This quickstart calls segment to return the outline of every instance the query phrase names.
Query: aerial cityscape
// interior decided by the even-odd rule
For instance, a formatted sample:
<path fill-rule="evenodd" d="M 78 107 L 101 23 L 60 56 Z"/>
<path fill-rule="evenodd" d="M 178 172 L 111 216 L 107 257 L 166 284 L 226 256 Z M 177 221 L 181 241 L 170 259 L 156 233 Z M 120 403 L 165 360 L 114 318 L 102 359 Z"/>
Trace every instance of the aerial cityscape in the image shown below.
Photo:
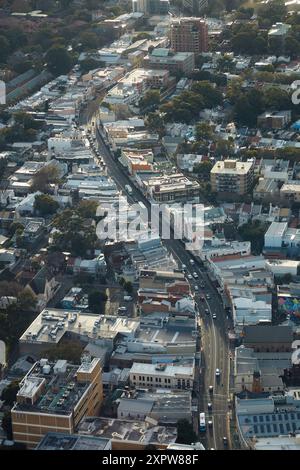
<path fill-rule="evenodd" d="M 0 0 L 0 450 L 90 450 L 107 452 L 140 450 L 165 454 L 209 451 L 300 450 L 300 0 Z"/>

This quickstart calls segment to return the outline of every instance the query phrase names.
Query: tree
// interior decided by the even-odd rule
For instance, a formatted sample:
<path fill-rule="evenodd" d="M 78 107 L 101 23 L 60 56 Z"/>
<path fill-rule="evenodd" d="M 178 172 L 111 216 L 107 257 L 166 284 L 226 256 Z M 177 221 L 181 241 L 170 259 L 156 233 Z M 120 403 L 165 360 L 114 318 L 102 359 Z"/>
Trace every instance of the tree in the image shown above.
<path fill-rule="evenodd" d="M 162 118 L 158 112 L 151 112 L 147 115 L 146 122 L 146 127 L 152 132 L 158 133 L 161 138 L 165 133 L 165 129 L 164 122 Z"/>
<path fill-rule="evenodd" d="M 59 172 L 57 168 L 53 165 L 47 165 L 40 170 L 33 176 L 32 180 L 31 191 L 34 192 L 40 191 L 41 192 L 45 192 L 49 191 L 50 187 L 51 184 L 55 184 L 58 183 L 59 179 Z"/>
<path fill-rule="evenodd" d="M 66 48 L 60 45 L 54 45 L 47 51 L 46 58 L 47 66 L 49 70 L 53 75 L 57 76 L 63 74 L 67 74 L 70 70 L 72 66 L 72 58 Z"/>
<path fill-rule="evenodd" d="M 95 226 L 85 222 L 85 217 L 75 209 L 66 209 L 54 218 L 53 224 L 55 228 L 57 228 L 59 232 L 54 234 L 54 244 L 61 249 L 69 250 L 76 256 L 85 256 L 88 250 L 93 251 L 97 239 Z"/>
<path fill-rule="evenodd" d="M 61 359 L 66 360 L 75 364 L 80 364 L 83 347 L 79 340 L 63 340 L 58 344 L 43 353 L 43 356 L 50 361 L 55 361 Z"/>
<path fill-rule="evenodd" d="M 103 65 L 103 63 L 95 60 L 91 58 L 86 58 L 80 62 L 80 66 L 81 70 L 85 73 L 89 72 L 91 70 L 102 67 Z"/>
<path fill-rule="evenodd" d="M 2 399 L 5 403 L 5 405 L 12 407 L 16 399 L 17 392 L 19 391 L 19 382 L 17 381 L 13 381 L 15 382 L 11 382 L 7 387 L 3 389 L 1 396 L 1 401 Z"/>
<path fill-rule="evenodd" d="M 204 177 L 204 178 L 208 178 L 210 174 L 211 170 L 213 166 L 211 162 L 209 161 L 205 161 L 198 164 L 197 163 L 194 167 L 194 173 L 197 173 L 200 177 L 200 175 Z"/>
<path fill-rule="evenodd" d="M 35 308 L 36 304 L 36 297 L 32 292 L 31 290 L 25 287 L 19 294 L 17 300 L 17 304 L 21 311 L 27 311 L 32 310 Z"/>
<path fill-rule="evenodd" d="M 286 37 L 284 46 L 286 54 L 290 55 L 292 58 L 296 58 L 298 56 L 300 48 L 300 42 L 293 37 L 291 36 L 287 36 L 289 37 Z"/>
<path fill-rule="evenodd" d="M 5 433 L 6 433 L 7 439 L 11 440 L 13 439 L 12 424 L 11 411 L 7 411 L 3 414 L 2 421 L 2 427 Z"/>
<path fill-rule="evenodd" d="M 50 215 L 55 213 L 59 207 L 59 205 L 57 201 L 56 201 L 50 196 L 46 194 L 42 194 L 40 195 L 36 195 L 35 197 L 34 208 L 41 216 Z"/>
<path fill-rule="evenodd" d="M 97 209 L 99 205 L 97 201 L 89 200 L 82 200 L 79 204 L 77 208 L 77 211 L 82 217 L 87 218 L 96 218 L 96 215 Z"/>
<path fill-rule="evenodd" d="M 251 251 L 255 254 L 261 254 L 264 244 L 264 236 L 267 229 L 267 224 L 261 222 L 256 220 L 256 221 L 245 224 L 241 226 L 238 230 L 239 234 L 244 241 L 251 241 Z"/>
<path fill-rule="evenodd" d="M 97 314 L 103 313 L 104 308 L 104 304 L 107 300 L 108 298 L 105 292 L 96 290 L 90 292 L 88 296 L 89 309 L 95 313 L 99 313 Z"/>
<path fill-rule="evenodd" d="M 203 102 L 203 106 L 206 108 L 212 108 L 216 106 L 221 104 L 223 100 L 222 93 L 212 84 L 208 81 L 202 81 L 198 82 L 195 82 L 192 86 L 191 91 L 202 97 Z"/>
<path fill-rule="evenodd" d="M 133 287 L 131 282 L 130 281 L 126 281 L 123 285 L 124 289 L 130 294 L 133 292 Z"/>
<path fill-rule="evenodd" d="M 196 124 L 196 137 L 197 141 L 207 140 L 211 140 L 213 136 L 213 133 L 212 126 L 206 122 L 201 122 Z"/>
<path fill-rule="evenodd" d="M 185 444 L 189 444 L 193 443 L 197 441 L 197 436 L 194 431 L 193 428 L 192 424 L 186 419 L 179 419 L 177 423 L 177 438 L 176 442 L 178 443 Z"/>
<path fill-rule="evenodd" d="M 81 33 L 81 34 L 79 39 L 84 49 L 97 49 L 98 43 L 98 35 L 92 32 L 88 31 Z"/>
<path fill-rule="evenodd" d="M 0 64 L 2 61 L 2 63 L 6 62 L 7 59 L 10 52 L 10 44 L 8 40 L 5 36 L 1 35 L 0 38 Z"/>
<path fill-rule="evenodd" d="M 149 108 L 149 107 L 153 108 L 158 106 L 160 102 L 161 99 L 159 90 L 148 90 L 145 94 L 140 100 L 139 102 L 139 106 L 142 108 Z"/>

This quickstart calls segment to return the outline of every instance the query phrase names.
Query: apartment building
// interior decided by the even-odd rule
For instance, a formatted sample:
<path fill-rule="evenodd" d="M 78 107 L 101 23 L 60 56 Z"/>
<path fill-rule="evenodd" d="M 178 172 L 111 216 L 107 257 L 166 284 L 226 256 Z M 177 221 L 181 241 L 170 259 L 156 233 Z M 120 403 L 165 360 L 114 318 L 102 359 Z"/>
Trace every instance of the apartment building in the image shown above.
<path fill-rule="evenodd" d="M 130 370 L 130 384 L 139 387 L 144 387 L 152 389 L 162 388 L 176 390 L 193 390 L 194 372 L 194 366 L 186 366 L 167 364 L 155 364 L 133 363 L 133 364 Z"/>
<path fill-rule="evenodd" d="M 224 192 L 242 195 L 246 194 L 253 186 L 254 168 L 254 161 L 241 162 L 236 160 L 230 160 L 226 160 L 217 162 L 212 169 L 210 177 L 212 190 L 214 192 Z"/>
<path fill-rule="evenodd" d="M 26 444 L 28 448 L 34 448 L 48 432 L 58 432 L 70 434 L 74 433 L 76 427 L 84 416 L 95 416 L 99 411 L 103 400 L 102 373 L 99 359 L 89 360 L 85 359 L 79 367 L 68 364 L 66 360 L 60 360 L 55 363 L 48 363 L 47 359 L 42 359 L 36 362 L 20 383 L 20 389 L 17 394 L 16 401 L 11 413 L 12 417 L 13 440 Z"/>
<path fill-rule="evenodd" d="M 171 45 L 171 49 L 177 52 L 193 52 L 197 55 L 203 52 L 207 52 L 208 48 L 208 27 L 206 22 L 200 18 L 189 17 L 187 18 L 180 18 L 172 21 L 171 26 L 170 33 Z"/>
<path fill-rule="evenodd" d="M 157 48 L 152 51 L 152 53 L 145 57 L 144 62 L 144 66 L 149 67 L 152 69 L 160 69 L 162 68 L 168 70 L 171 74 L 175 74 L 179 72 L 186 74 L 192 72 L 195 67 L 195 56 L 193 52 L 174 52 L 169 49 L 165 48 Z"/>

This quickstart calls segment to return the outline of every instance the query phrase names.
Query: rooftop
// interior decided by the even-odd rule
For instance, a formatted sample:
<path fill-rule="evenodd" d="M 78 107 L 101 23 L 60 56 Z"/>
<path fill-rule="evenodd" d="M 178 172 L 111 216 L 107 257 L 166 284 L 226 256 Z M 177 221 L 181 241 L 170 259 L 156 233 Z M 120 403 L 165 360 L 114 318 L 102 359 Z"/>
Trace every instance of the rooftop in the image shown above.
<path fill-rule="evenodd" d="M 80 367 L 68 364 L 67 361 L 61 360 L 54 363 L 48 363 L 46 359 L 36 362 L 20 383 L 20 389 L 17 395 L 17 401 L 13 409 L 15 411 L 27 411 L 43 413 L 62 414 L 70 415 L 80 399 L 89 386 L 89 382 L 81 382 L 77 381 L 77 372 L 81 370 L 82 365 Z M 95 359 L 91 362 L 90 367 L 94 367 L 99 360 Z"/>
<path fill-rule="evenodd" d="M 47 343 L 54 344 L 59 342 L 66 332 L 73 333 L 79 335 L 84 335 L 96 339 L 102 338 L 113 339 L 120 333 L 125 335 L 134 333 L 139 328 L 139 321 L 122 318 L 114 316 L 108 316 L 100 315 L 78 311 L 76 312 L 69 312 L 68 310 L 56 309 L 44 309 L 37 317 L 23 334 L 20 339 L 20 342 L 27 343 Z"/>
<path fill-rule="evenodd" d="M 117 441 L 124 441 L 134 443 L 141 445 L 154 444 L 164 444 L 174 443 L 177 438 L 177 431 L 176 427 L 158 426 L 155 421 L 151 420 L 139 421 L 128 421 L 116 419 L 91 417 L 92 418 L 84 418 L 78 426 L 78 433 L 82 435 L 88 435 L 99 436 Z"/>
<path fill-rule="evenodd" d="M 35 450 L 69 450 L 110 450 L 110 439 L 97 436 L 98 437 L 89 436 L 71 435 L 58 432 L 59 433 L 47 433 L 42 439 L 38 445 Z"/>

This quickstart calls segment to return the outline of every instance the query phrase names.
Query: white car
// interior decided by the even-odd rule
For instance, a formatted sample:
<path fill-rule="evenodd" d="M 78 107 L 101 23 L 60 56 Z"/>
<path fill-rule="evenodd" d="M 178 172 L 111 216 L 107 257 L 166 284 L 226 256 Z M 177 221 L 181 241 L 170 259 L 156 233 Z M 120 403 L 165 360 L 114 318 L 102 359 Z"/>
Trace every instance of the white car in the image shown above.
<path fill-rule="evenodd" d="M 214 313 L 212 316 L 213 319 L 215 320 L 217 317 L 218 316 Z"/>
<path fill-rule="evenodd" d="M 216 377 L 220 377 L 220 369 L 217 368 L 215 373 Z"/>
<path fill-rule="evenodd" d="M 190 262 L 191 265 L 194 265 L 195 263 L 195 261 L 191 259 Z"/>
<path fill-rule="evenodd" d="M 192 279 L 192 275 L 191 274 L 187 274 L 189 275 L 187 276 L 190 281 Z"/>
<path fill-rule="evenodd" d="M 198 276 L 197 272 L 194 272 L 193 275 L 194 278 L 197 279 L 198 279 L 199 276 Z"/>
<path fill-rule="evenodd" d="M 195 291 L 198 291 L 199 289 L 199 287 L 197 285 L 194 287 Z"/>

